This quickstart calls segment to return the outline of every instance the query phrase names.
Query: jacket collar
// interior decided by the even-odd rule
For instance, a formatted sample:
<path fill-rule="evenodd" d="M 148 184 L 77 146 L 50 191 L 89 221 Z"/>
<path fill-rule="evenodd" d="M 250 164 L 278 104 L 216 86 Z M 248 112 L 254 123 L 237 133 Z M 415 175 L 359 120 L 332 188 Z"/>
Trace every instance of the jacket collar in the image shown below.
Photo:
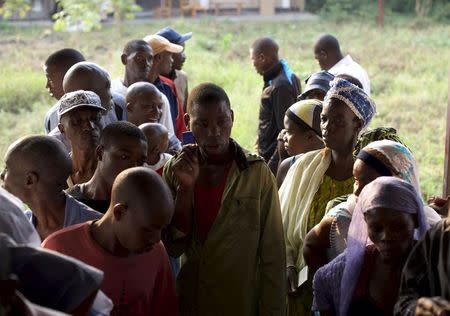
<path fill-rule="evenodd" d="M 265 82 L 268 82 L 272 80 L 279 75 L 279 74 L 282 70 L 282 66 L 281 62 L 277 62 L 273 67 L 266 72 L 263 76 Z"/>

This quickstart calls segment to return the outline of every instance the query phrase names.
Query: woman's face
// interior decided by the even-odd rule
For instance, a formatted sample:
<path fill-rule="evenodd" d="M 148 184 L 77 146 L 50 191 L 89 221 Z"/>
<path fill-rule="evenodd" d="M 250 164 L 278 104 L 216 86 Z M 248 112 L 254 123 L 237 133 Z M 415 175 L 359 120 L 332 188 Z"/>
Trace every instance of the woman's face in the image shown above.
<path fill-rule="evenodd" d="M 329 148 L 333 150 L 352 149 L 354 146 L 354 142 L 361 128 L 361 122 L 345 103 L 337 99 L 332 98 L 329 102 L 325 103 L 321 115 L 321 123 L 322 135 L 325 145 Z"/>
<path fill-rule="evenodd" d="M 356 160 L 353 166 L 354 185 L 353 192 L 354 196 L 359 196 L 360 192 L 365 186 L 377 178 L 381 176 L 378 172 L 360 159 L 356 159 Z"/>
<path fill-rule="evenodd" d="M 406 257 L 408 254 L 412 245 L 413 241 L 415 225 L 415 219 L 413 215 L 403 212 L 387 208 L 376 208 L 365 213 L 364 215 L 367 226 L 369 238 L 372 241 L 379 252 L 383 260 L 388 261 L 396 261 Z"/>
<path fill-rule="evenodd" d="M 284 119 L 284 123 L 285 133 L 283 137 L 284 146 L 289 155 L 292 156 L 307 152 L 309 147 L 308 132 L 302 131 L 289 117 L 285 116 Z"/>

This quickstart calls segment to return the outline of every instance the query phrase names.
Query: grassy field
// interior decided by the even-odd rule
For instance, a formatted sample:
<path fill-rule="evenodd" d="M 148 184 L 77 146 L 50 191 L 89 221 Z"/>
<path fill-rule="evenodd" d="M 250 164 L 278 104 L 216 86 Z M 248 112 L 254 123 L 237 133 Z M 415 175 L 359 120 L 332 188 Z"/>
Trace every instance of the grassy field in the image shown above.
<path fill-rule="evenodd" d="M 190 87 L 207 80 L 222 85 L 229 94 L 236 114 L 233 136 L 244 146 L 251 149 L 255 141 L 260 93 L 263 81 L 254 71 L 247 50 L 255 38 L 270 35 L 279 41 L 281 49 L 281 55 L 288 60 L 292 68 L 303 79 L 319 69 L 313 57 L 312 48 L 315 38 L 325 32 L 335 34 L 340 41 L 344 52 L 349 53 L 368 71 L 372 85 L 373 97 L 377 105 L 378 114 L 370 126 L 393 126 L 412 150 L 419 163 L 422 189 L 425 195 L 441 194 L 443 171 L 446 104 L 449 69 L 450 45 L 450 26 L 415 22 L 404 19 L 387 20 L 384 29 L 377 29 L 372 21 L 339 23 L 320 21 L 260 22 L 243 22 L 216 21 L 212 19 L 181 19 L 169 21 L 171 25 L 182 32 L 194 31 L 194 38 L 188 42 L 186 50 L 188 57 L 185 68 L 190 78 Z M 0 24 L 0 135 L 0 153 L 2 157 L 8 145 L 19 136 L 43 132 L 43 118 L 46 111 L 54 102 L 47 94 L 42 66 L 44 60 L 52 51 L 65 47 L 74 47 L 83 52 L 87 58 L 104 66 L 110 72 L 112 79 L 120 76 L 123 70 L 120 60 L 121 49 L 128 39 L 141 38 L 167 25 L 167 21 L 155 21 L 144 24 L 128 25 L 122 34 L 112 26 L 105 26 L 102 31 L 85 34 L 73 33 L 55 33 L 45 27 L 13 27 Z"/>

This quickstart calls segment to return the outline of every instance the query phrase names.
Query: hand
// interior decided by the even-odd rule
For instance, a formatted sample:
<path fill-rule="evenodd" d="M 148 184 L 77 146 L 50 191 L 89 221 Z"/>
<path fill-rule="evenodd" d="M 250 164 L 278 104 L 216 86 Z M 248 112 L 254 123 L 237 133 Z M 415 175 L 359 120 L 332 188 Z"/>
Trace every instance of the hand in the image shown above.
<path fill-rule="evenodd" d="M 446 199 L 438 197 L 432 196 L 428 201 L 429 206 L 435 210 L 435 211 L 441 215 L 446 216 L 448 211 L 450 197 L 449 195 Z"/>
<path fill-rule="evenodd" d="M 180 186 L 184 189 L 193 189 L 197 180 L 199 173 L 199 150 L 197 145 L 191 145 L 185 145 L 181 151 L 177 156 L 173 164 L 173 171 L 176 178 Z"/>
<path fill-rule="evenodd" d="M 450 302 L 445 300 L 441 297 L 434 297 L 430 298 L 426 297 L 421 297 L 417 302 L 415 312 L 415 316 L 450 316 Z"/>
<path fill-rule="evenodd" d="M 293 295 L 297 294 L 298 284 L 298 274 L 295 267 L 289 266 L 291 267 L 287 267 L 287 283 L 288 281 L 287 287 L 288 293 L 289 295 Z"/>

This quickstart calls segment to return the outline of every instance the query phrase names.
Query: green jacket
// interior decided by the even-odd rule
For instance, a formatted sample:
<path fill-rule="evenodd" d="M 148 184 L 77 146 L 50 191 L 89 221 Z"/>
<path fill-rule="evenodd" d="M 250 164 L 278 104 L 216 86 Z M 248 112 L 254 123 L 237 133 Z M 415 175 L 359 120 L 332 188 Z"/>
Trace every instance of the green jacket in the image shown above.
<path fill-rule="evenodd" d="M 284 237 L 277 189 L 275 179 L 262 158 L 243 151 L 237 144 L 232 141 L 235 153 L 235 159 L 231 166 L 223 195 L 220 209 L 206 240 L 203 246 L 196 237 L 195 219 L 192 236 L 184 236 L 173 228 L 169 240 L 165 240 L 170 255 L 179 256 L 184 252 L 186 260 L 177 278 L 177 288 L 180 304 L 180 315 L 204 316 L 209 315 L 220 316 L 285 315 L 286 280 L 285 249 Z M 167 164 L 164 170 L 164 177 L 176 198 L 177 185 L 172 172 L 173 158 Z M 175 237 L 174 231 L 178 232 L 179 239 Z"/>

